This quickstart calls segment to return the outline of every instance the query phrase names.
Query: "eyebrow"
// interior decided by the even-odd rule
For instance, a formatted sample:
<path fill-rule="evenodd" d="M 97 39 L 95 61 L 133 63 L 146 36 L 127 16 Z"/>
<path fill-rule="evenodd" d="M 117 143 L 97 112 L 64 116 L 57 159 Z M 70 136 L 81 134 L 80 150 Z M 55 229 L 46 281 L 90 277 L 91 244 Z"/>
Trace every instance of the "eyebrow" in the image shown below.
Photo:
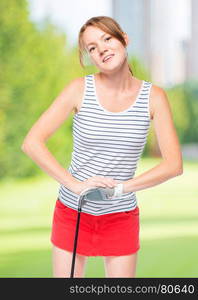
<path fill-rule="evenodd" d="M 101 35 L 100 39 L 105 35 L 108 33 L 105 33 Z M 90 44 L 94 44 L 94 42 L 91 42 L 86 45 L 89 46 Z"/>

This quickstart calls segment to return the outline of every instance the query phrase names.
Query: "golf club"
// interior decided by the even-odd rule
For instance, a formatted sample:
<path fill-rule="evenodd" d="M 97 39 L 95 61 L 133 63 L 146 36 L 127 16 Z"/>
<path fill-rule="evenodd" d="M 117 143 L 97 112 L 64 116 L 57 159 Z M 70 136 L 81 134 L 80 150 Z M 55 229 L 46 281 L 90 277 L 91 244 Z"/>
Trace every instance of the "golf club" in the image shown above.
<path fill-rule="evenodd" d="M 73 278 L 74 274 L 75 263 L 77 244 L 78 236 L 80 219 L 82 206 L 83 206 L 83 202 L 84 200 L 88 201 L 99 200 L 107 200 L 111 199 L 114 193 L 114 188 L 99 188 L 93 187 L 95 188 L 89 188 L 82 191 L 78 199 L 78 212 L 77 219 L 75 236 L 74 241 L 73 254 L 72 261 L 70 278 Z"/>

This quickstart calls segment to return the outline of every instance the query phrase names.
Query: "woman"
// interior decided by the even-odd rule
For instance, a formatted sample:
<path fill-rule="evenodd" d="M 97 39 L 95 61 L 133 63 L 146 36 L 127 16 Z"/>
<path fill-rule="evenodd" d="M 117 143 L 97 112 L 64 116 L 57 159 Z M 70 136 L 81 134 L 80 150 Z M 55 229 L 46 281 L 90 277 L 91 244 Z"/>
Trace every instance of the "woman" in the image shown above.
<path fill-rule="evenodd" d="M 95 74 L 91 74 L 72 80 L 33 126 L 23 142 L 22 150 L 29 156 L 47 173 L 60 183 L 59 193 L 54 212 L 51 238 L 53 259 L 53 277 L 70 277 L 72 253 L 77 214 L 77 198 L 83 190 L 95 187 L 115 188 L 119 187 L 119 193 L 110 200 L 87 202 L 82 208 L 75 267 L 74 277 L 83 277 L 88 256 L 104 256 L 106 277 L 135 277 L 138 250 L 140 249 L 139 238 L 139 210 L 135 192 L 157 185 L 171 178 L 182 174 L 182 156 L 167 97 L 163 89 L 144 80 L 140 80 L 134 76 L 128 64 L 126 48 L 129 42 L 128 36 L 114 19 L 104 16 L 90 18 L 82 27 L 79 33 L 79 51 L 81 66 L 84 51 L 88 54 L 92 62 L 100 71 Z M 71 164 L 67 170 L 61 166 L 51 154 L 45 145 L 46 140 L 54 133 L 67 118 L 72 111 L 75 111 L 73 127 L 74 147 Z M 151 120 L 153 121 L 156 134 L 162 157 L 162 161 L 151 169 L 136 177 L 134 176 L 138 161 L 143 151 Z"/>

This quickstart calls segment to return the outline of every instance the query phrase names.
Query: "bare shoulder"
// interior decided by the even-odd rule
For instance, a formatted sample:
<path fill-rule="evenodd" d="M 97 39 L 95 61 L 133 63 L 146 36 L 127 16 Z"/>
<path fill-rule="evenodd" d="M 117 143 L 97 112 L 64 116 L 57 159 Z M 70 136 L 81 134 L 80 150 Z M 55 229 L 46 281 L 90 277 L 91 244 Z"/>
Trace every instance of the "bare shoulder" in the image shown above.
<path fill-rule="evenodd" d="M 160 110 L 162 111 L 165 107 L 169 109 L 170 109 L 170 107 L 167 95 L 164 89 L 156 85 L 152 84 L 151 90 L 150 93 L 150 103 L 151 119 L 153 119 L 155 115 L 155 113 L 159 112 Z"/>
<path fill-rule="evenodd" d="M 82 97 L 84 89 L 84 77 L 78 77 L 72 80 L 67 84 L 63 90 L 63 96 L 65 96 L 65 99 L 70 98 L 70 102 L 71 100 L 73 103 L 73 108 L 74 112 L 76 112 L 78 111 L 79 103 Z"/>
<path fill-rule="evenodd" d="M 31 139 L 38 139 L 36 140 L 46 141 L 64 122 L 68 117 L 73 110 L 75 110 L 77 105 L 79 101 L 79 97 L 81 97 L 83 85 L 83 78 L 79 77 L 70 81 L 62 90 L 47 109 L 42 114 L 32 127 L 25 138 L 24 141 L 25 144 L 29 143 L 29 140 L 31 145 Z"/>
<path fill-rule="evenodd" d="M 72 79 L 67 86 L 69 85 L 70 86 L 74 87 L 74 88 L 81 85 L 83 83 L 84 79 L 84 77 L 78 77 L 73 79 Z"/>

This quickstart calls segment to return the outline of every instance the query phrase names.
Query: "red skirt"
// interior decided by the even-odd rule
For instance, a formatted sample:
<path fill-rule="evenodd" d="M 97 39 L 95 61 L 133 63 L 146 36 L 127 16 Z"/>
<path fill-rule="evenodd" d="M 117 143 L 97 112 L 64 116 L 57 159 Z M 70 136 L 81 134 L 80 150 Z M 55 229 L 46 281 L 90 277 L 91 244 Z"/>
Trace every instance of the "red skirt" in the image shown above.
<path fill-rule="evenodd" d="M 133 254 L 138 251 L 140 247 L 139 238 L 139 208 L 138 206 L 133 210 L 96 216 L 87 213 L 81 212 L 78 236 L 77 247 L 76 253 L 87 256 L 116 256 Z M 66 206 L 57 198 L 54 211 L 52 224 L 51 239 L 52 244 L 62 249 L 73 252 L 78 211 Z"/>

